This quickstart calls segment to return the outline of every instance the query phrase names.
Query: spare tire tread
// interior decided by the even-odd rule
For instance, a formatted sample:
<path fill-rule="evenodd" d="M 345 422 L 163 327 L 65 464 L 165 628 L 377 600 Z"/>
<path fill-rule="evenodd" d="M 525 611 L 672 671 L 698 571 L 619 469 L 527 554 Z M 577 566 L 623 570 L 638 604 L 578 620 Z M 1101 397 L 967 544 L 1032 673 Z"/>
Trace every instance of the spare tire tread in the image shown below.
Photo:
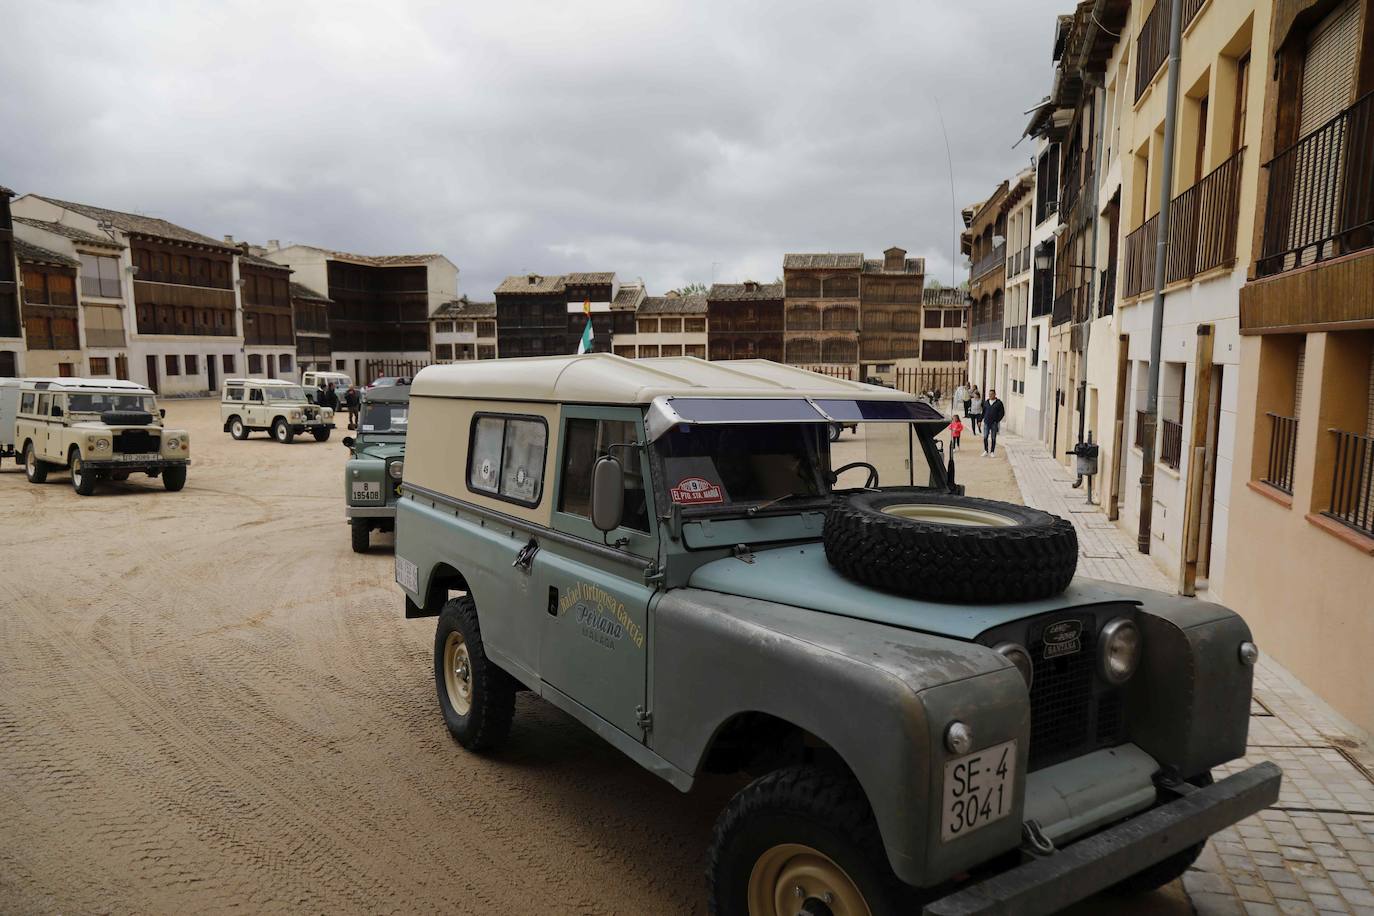
<path fill-rule="evenodd" d="M 1043 511 L 1010 503 L 903 488 L 856 494 L 836 502 L 828 514 L 823 535 L 827 559 L 841 574 L 874 587 L 908 596 L 959 603 L 1031 601 L 1060 593 L 1073 580 L 1078 558 L 1077 535 L 1071 523 Z M 920 502 L 991 510 L 1015 519 L 1017 524 L 1007 527 L 965 527 L 913 520 L 882 512 L 884 506 Z"/>
<path fill-rule="evenodd" d="M 153 419 L 152 414 L 144 411 L 126 411 L 110 410 L 100 413 L 101 422 L 110 426 L 145 426 L 151 424 Z"/>

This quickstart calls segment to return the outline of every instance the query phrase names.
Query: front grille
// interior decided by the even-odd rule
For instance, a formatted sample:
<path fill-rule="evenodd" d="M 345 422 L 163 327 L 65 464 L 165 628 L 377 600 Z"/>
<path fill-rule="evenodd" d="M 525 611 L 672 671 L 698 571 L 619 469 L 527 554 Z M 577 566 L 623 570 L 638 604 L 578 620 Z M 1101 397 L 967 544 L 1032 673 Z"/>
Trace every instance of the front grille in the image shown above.
<path fill-rule="evenodd" d="M 311 406 L 304 408 L 304 415 L 307 420 L 317 420 L 320 416 L 320 410 L 316 407 Z"/>
<path fill-rule="evenodd" d="M 1028 768 L 1034 770 L 1076 757 L 1099 748 L 1115 746 L 1124 740 L 1125 724 L 1121 689 L 1111 687 L 1098 676 L 1096 643 L 1099 624 L 1095 614 L 1090 613 L 1050 615 L 1030 623 L 1025 644 L 1033 660 L 1033 681 L 1030 693 L 1031 729 Z M 1055 654 L 1051 627 L 1071 628 L 1074 623 L 1079 627 L 1077 650 L 1064 651 L 1070 643 L 1058 642 L 1060 654 Z M 1050 658 L 1046 656 L 1047 642 L 1051 647 Z"/>
<path fill-rule="evenodd" d="M 156 452 L 160 451 L 160 437 L 146 430 L 137 429 L 116 432 L 113 437 L 113 449 L 115 453 L 124 454 L 138 454 Z"/>

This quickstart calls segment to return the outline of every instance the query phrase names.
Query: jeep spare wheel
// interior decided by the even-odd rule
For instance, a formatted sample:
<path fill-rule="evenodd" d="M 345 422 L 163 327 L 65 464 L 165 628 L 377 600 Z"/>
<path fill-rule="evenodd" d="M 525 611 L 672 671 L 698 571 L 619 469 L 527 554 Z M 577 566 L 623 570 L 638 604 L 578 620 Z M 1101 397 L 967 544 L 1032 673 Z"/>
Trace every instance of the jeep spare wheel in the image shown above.
<path fill-rule="evenodd" d="M 824 531 L 825 551 L 830 564 L 847 577 L 884 590 L 925 599 L 963 603 L 1035 600 L 1063 592 L 1074 576 L 1078 556 L 1076 532 L 1068 521 L 1040 510 L 1004 502 L 908 488 L 851 494 L 836 501 L 827 515 Z"/>
<path fill-rule="evenodd" d="M 109 426 L 145 426 L 152 423 L 153 418 L 150 413 L 143 411 L 131 411 L 109 410 L 100 414 L 101 422 Z"/>

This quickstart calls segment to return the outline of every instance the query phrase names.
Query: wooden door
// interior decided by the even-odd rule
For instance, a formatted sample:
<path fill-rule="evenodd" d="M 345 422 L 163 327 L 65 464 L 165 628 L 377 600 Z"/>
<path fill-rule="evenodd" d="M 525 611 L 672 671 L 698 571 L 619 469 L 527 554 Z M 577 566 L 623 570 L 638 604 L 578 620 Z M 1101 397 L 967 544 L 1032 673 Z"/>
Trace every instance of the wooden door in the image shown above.
<path fill-rule="evenodd" d="M 146 363 L 149 388 L 155 393 L 160 393 L 160 389 L 158 371 L 158 356 L 150 354 L 146 356 Z"/>

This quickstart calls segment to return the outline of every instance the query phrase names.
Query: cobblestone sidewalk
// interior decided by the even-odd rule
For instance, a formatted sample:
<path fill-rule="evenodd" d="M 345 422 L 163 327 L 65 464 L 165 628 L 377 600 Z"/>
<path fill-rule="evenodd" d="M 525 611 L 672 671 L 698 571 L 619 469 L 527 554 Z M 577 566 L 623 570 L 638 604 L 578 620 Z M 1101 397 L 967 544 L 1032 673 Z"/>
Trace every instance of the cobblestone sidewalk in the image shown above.
<path fill-rule="evenodd" d="M 1200 916 L 1339 913 L 1374 914 L 1374 752 L 1367 737 L 1348 724 L 1276 662 L 1262 655 L 1257 671 L 1247 757 L 1216 771 L 1218 778 L 1262 760 L 1273 760 L 1285 770 L 1280 801 L 1272 808 L 1215 835 L 1196 865 L 1183 878 L 1184 887 Z M 1006 434 L 1001 439 L 1025 503 L 1071 520 L 1078 532 L 1081 555 L 1079 571 L 1087 576 L 1172 592 L 1174 584 L 1136 549 L 1133 537 L 1106 519 L 1100 508 L 1087 505 L 1084 491 L 1071 488 L 1073 477 L 1051 457 L 1043 443 Z"/>

